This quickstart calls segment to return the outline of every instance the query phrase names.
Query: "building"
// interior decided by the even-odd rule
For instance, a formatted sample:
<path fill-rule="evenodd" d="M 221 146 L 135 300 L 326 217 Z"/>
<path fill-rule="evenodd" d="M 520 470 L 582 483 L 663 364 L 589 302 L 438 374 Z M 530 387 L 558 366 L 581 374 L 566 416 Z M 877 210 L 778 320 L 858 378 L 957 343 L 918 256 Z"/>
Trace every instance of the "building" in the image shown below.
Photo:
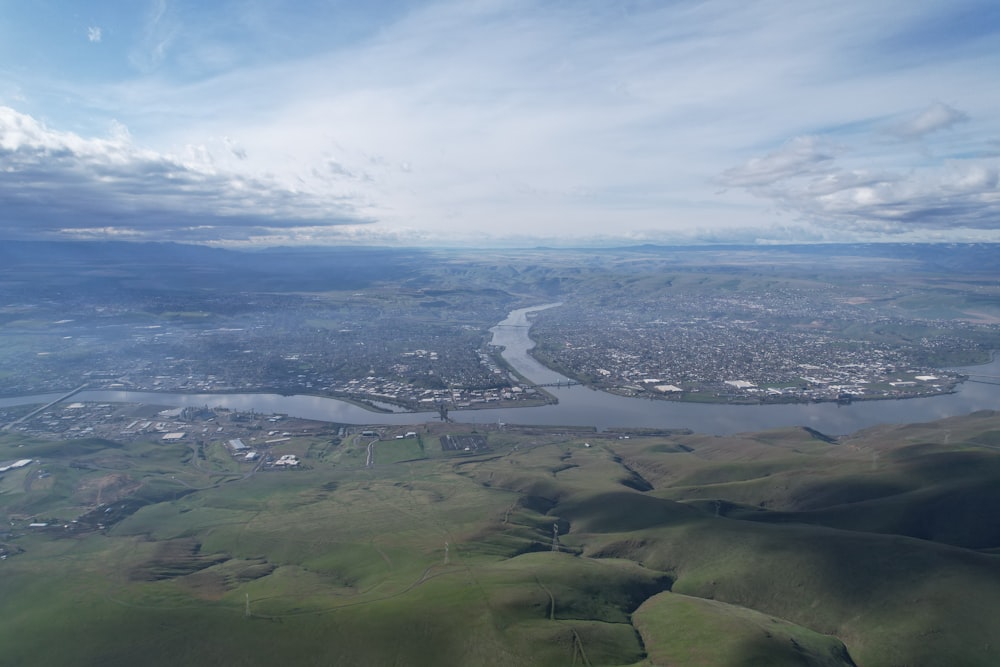
<path fill-rule="evenodd" d="M 285 454 L 280 457 L 273 465 L 277 467 L 293 467 L 298 466 L 300 462 L 294 454 Z"/>
<path fill-rule="evenodd" d="M 228 441 L 227 445 L 234 454 L 241 453 L 246 450 L 249 449 L 247 445 L 244 444 L 240 438 L 236 438 Z"/>

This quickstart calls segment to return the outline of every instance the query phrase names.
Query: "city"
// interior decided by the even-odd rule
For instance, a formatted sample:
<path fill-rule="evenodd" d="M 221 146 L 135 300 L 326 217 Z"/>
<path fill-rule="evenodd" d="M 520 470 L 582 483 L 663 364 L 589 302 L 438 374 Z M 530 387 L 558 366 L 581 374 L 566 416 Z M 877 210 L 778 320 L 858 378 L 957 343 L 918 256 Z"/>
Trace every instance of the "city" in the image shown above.
<path fill-rule="evenodd" d="M 548 393 L 512 373 L 491 344 L 490 330 L 512 309 L 559 298 L 564 305 L 539 313 L 531 330 L 537 359 L 574 381 L 617 394 L 699 402 L 783 402 L 905 398 L 951 392 L 963 376 L 951 368 L 984 362 L 1000 343 L 1000 321 L 987 304 L 997 288 L 951 270 L 945 283 L 914 278 L 919 258 L 887 264 L 887 269 L 860 268 L 866 248 L 846 247 L 843 256 L 827 258 L 827 271 L 786 260 L 778 271 L 761 272 L 752 251 L 731 252 L 721 264 L 714 251 L 653 250 L 631 254 L 627 262 L 609 252 L 510 253 L 501 265 L 477 253 L 427 253 L 417 268 L 391 258 L 393 271 L 348 291 L 330 291 L 311 275 L 302 282 L 311 290 L 277 291 L 268 266 L 241 265 L 241 291 L 228 288 L 229 274 L 188 288 L 140 288 L 122 278 L 104 280 L 85 289 L 61 288 L 57 294 L 13 263 L 8 279 L 21 284 L 21 297 L 0 305 L 0 332 L 6 341 L 0 357 L 3 395 L 18 396 L 66 391 L 85 383 L 92 389 L 202 393 L 267 392 L 344 398 L 377 409 L 421 411 L 443 404 L 454 410 L 500 405 L 537 406 L 554 400 Z M 156 256 L 163 268 L 122 266 L 122 276 L 139 276 L 154 285 L 172 270 L 170 256 Z M 306 256 L 303 267 L 327 261 L 322 257 Z M 961 251 L 982 254 L 981 247 Z"/>

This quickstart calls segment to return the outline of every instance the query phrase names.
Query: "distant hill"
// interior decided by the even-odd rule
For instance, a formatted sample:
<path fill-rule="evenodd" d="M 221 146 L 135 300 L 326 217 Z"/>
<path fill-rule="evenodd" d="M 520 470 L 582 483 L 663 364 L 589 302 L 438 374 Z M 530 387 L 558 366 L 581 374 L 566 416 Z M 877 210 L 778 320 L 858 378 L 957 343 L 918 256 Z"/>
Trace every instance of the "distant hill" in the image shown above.
<path fill-rule="evenodd" d="M 253 252 L 238 251 L 171 243 L 86 242 L 30 242 L 8 241 L 0 245 L 0 276 L 6 280 L 28 283 L 35 281 L 81 290 L 114 288 L 179 291 L 201 288 L 256 290 L 308 290 L 327 289 L 332 283 L 343 289 L 356 289 L 380 280 L 400 280 L 421 266 L 421 251 L 389 248 L 335 247 L 317 249 L 275 248 Z"/>

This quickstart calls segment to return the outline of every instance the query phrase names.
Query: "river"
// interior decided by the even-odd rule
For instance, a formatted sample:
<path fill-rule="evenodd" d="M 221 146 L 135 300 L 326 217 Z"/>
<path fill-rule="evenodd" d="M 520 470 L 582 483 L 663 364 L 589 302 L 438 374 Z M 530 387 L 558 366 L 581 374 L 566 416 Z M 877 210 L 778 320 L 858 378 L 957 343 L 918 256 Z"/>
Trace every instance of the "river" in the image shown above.
<path fill-rule="evenodd" d="M 766 405 L 742 405 L 696 404 L 617 396 L 580 386 L 548 388 L 558 398 L 559 404 L 527 408 L 504 408 L 449 412 L 449 417 L 460 423 L 504 423 L 527 425 L 592 426 L 602 430 L 610 427 L 685 428 L 698 432 L 721 435 L 791 426 L 807 426 L 831 435 L 841 435 L 878 424 L 918 422 L 1000 408 L 1000 385 L 965 382 L 953 394 L 901 400 L 860 401 L 849 405 L 826 403 Z M 343 423 L 404 425 L 437 420 L 437 413 L 376 413 L 337 399 L 301 395 L 283 396 L 272 394 L 188 394 L 95 390 L 76 393 L 74 401 L 141 403 L 168 406 L 210 406 L 265 413 L 281 413 L 303 418 Z M 568 382 L 567 378 L 541 365 L 529 353 L 533 343 L 528 335 L 531 313 L 560 305 L 556 303 L 514 310 L 492 330 L 493 344 L 505 347 L 503 355 L 509 364 L 530 381 L 540 384 Z M 52 394 L 0 399 L 0 407 L 51 402 L 61 395 Z M 963 370 L 1000 378 L 1000 354 L 989 364 Z"/>

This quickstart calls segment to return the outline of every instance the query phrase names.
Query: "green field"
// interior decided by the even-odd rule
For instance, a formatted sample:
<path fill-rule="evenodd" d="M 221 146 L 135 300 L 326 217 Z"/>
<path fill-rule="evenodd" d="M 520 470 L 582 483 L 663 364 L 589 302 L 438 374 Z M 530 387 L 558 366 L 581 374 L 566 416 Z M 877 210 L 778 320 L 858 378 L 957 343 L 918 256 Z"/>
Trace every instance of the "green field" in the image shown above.
<path fill-rule="evenodd" d="M 303 463 L 295 470 L 259 470 L 230 458 L 223 447 L 81 440 L 50 441 L 5 434 L 0 441 L 0 463 L 32 457 L 33 464 L 0 475 L 0 504 L 6 523 L 0 538 L 0 665 L 862 665 L 1000 665 L 1000 550 L 1000 414 L 981 413 L 923 425 L 881 427 L 835 440 L 802 428 L 729 437 L 614 435 L 544 429 L 485 431 L 488 452 L 441 452 L 439 435 L 470 433 L 469 425 L 416 426 L 419 436 L 377 442 L 374 467 L 365 467 L 367 438 L 299 437 L 280 443 L 281 453 L 295 453 Z"/>
<path fill-rule="evenodd" d="M 376 449 L 375 460 L 377 464 L 397 463 L 403 461 L 409 461 L 424 458 L 426 458 L 423 443 L 417 438 L 412 438 L 394 439 L 378 443 Z"/>

